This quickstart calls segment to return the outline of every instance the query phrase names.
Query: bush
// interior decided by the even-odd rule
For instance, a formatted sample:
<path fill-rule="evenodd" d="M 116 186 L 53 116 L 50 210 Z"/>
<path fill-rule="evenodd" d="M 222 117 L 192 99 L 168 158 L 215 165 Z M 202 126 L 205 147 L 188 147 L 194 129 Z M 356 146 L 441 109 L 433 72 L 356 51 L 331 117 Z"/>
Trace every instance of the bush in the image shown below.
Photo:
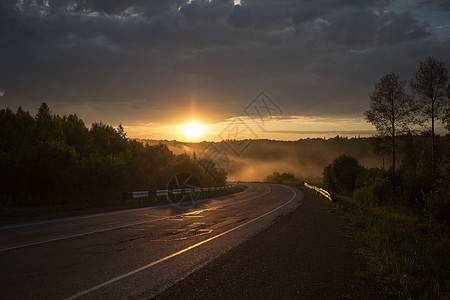
<path fill-rule="evenodd" d="M 377 204 L 386 204 L 393 195 L 392 190 L 392 183 L 391 179 L 386 171 L 379 169 L 375 168 L 375 169 L 364 170 L 358 177 L 356 181 L 356 190 L 354 193 L 354 198 L 358 201 L 366 203 Z"/>
<path fill-rule="evenodd" d="M 376 204 L 383 204 L 388 202 L 393 195 L 392 190 L 392 180 L 388 173 L 384 170 L 376 168 L 373 169 L 365 170 L 360 174 L 356 180 L 356 190 L 354 194 L 354 198 L 359 201 L 367 203 Z"/>
<path fill-rule="evenodd" d="M 411 147 L 407 151 L 400 167 L 399 173 L 402 178 L 403 192 L 403 197 L 407 205 L 416 207 L 420 210 L 423 209 L 423 195 L 430 193 L 435 183 L 435 180 L 432 168 L 431 155 L 431 147 L 427 144 L 416 144 Z"/>
<path fill-rule="evenodd" d="M 281 174 L 279 172 L 275 172 L 272 174 L 267 176 L 264 181 L 266 182 L 277 183 L 279 184 L 284 183 L 290 183 L 299 182 L 299 180 L 294 174 L 290 173 L 285 173 L 285 172 Z"/>
<path fill-rule="evenodd" d="M 445 175 L 442 177 L 438 183 L 437 188 L 429 193 L 423 195 L 424 201 L 424 211 L 425 215 L 434 220 L 441 226 L 448 229 L 450 225 L 450 171 L 447 170 Z"/>
<path fill-rule="evenodd" d="M 364 169 L 359 163 L 357 159 L 351 156 L 344 154 L 339 157 L 333 161 L 333 163 L 328 166 L 324 169 L 323 176 L 323 181 L 326 188 L 330 190 L 339 194 L 346 195 L 352 195 L 355 189 L 355 184 L 356 180 L 359 175 Z"/>

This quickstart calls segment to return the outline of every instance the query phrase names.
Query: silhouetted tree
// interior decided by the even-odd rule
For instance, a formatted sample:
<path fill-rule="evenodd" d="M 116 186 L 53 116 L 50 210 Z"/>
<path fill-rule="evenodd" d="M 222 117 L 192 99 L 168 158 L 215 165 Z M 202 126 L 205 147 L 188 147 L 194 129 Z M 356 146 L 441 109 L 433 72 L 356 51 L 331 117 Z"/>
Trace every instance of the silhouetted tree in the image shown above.
<path fill-rule="evenodd" d="M 419 68 L 414 73 L 413 77 L 410 82 L 411 87 L 417 99 L 416 99 L 421 108 L 421 113 L 424 118 L 424 124 L 431 123 L 431 159 L 432 169 L 435 170 L 435 120 L 443 118 L 445 109 L 447 105 L 448 95 L 448 70 L 443 62 L 433 57 L 428 57 L 425 62 L 420 62 Z"/>
<path fill-rule="evenodd" d="M 447 107 L 444 114 L 443 121 L 445 128 L 450 131 L 450 85 L 449 83 L 447 90 L 447 96 L 448 100 Z"/>
<path fill-rule="evenodd" d="M 396 136 L 409 132 L 409 127 L 413 118 L 413 113 L 416 109 L 412 102 L 410 97 L 406 94 L 405 89 L 406 81 L 402 81 L 397 73 L 393 72 L 383 76 L 375 86 L 375 89 L 370 96 L 370 109 L 364 113 L 366 119 L 376 127 L 380 137 L 390 137 L 392 158 L 392 168 L 395 173 L 396 151 Z"/>
<path fill-rule="evenodd" d="M 71 114 L 62 118 L 62 124 L 63 132 L 65 139 L 66 143 L 71 146 L 79 153 L 85 157 L 88 153 L 88 149 L 90 142 L 89 133 L 89 129 L 85 126 L 84 122 L 75 115 Z"/>
<path fill-rule="evenodd" d="M 39 108 L 38 112 L 36 115 L 36 119 L 45 119 L 50 120 L 51 118 L 51 112 L 49 108 L 49 107 L 46 102 L 43 102 Z"/>
<path fill-rule="evenodd" d="M 340 194 L 347 195 L 351 195 L 355 189 L 355 184 L 356 180 L 359 175 L 364 169 L 359 163 L 357 159 L 351 156 L 344 154 L 337 158 L 328 166 L 324 168 L 323 177 L 323 181 L 325 186 L 332 191 Z"/>

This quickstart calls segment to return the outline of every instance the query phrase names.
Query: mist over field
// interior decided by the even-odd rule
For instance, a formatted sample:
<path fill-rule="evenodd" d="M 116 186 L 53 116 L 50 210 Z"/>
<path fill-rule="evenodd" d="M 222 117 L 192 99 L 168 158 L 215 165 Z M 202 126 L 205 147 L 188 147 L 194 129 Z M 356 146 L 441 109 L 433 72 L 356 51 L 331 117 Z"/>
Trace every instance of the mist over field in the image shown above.
<path fill-rule="evenodd" d="M 323 169 L 341 154 L 348 154 L 358 159 L 360 163 L 366 167 L 383 167 L 383 158 L 385 165 L 388 169 L 390 162 L 390 157 L 374 153 L 372 144 L 373 138 L 358 138 L 337 137 L 329 139 L 306 139 L 294 141 L 254 140 L 191 143 L 175 141 L 162 141 L 172 151 L 176 154 L 186 153 L 192 156 L 213 158 L 220 167 L 225 168 L 228 172 L 228 180 L 233 181 L 237 180 L 246 181 L 262 181 L 266 176 L 275 172 L 289 172 L 300 178 L 317 179 L 322 176 Z M 138 140 L 149 145 L 157 144 L 161 141 L 147 140 Z M 241 152 L 235 150 L 243 145 L 247 148 Z M 215 149 L 219 152 L 211 153 L 210 149 Z M 228 158 L 228 165 L 223 157 Z"/>

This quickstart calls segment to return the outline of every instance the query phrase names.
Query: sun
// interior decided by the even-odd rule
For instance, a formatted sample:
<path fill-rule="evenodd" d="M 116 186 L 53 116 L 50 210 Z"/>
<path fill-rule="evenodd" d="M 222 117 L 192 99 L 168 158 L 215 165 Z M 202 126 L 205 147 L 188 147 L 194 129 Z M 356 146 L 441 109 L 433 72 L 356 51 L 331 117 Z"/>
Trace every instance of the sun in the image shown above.
<path fill-rule="evenodd" d="M 196 138 L 202 135 L 204 131 L 203 129 L 203 125 L 196 122 L 190 122 L 190 123 L 183 125 L 183 130 L 185 135 L 190 138 Z"/>

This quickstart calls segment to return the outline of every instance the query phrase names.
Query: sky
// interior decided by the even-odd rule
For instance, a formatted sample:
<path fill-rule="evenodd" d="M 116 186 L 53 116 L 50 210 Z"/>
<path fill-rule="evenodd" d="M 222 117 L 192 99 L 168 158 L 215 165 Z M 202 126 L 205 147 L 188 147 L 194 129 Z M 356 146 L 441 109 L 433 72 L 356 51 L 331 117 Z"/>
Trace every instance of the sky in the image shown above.
<path fill-rule="evenodd" d="M 374 128 L 363 119 L 363 112 L 368 109 L 370 93 L 381 76 L 394 71 L 408 81 L 421 61 L 430 56 L 438 57 L 450 68 L 450 0 L 249 0 L 234 1 L 224 0 L 91 0 L 0 0 L 0 108 L 16 109 L 20 106 L 34 114 L 42 102 L 47 102 L 53 112 L 60 115 L 76 114 L 88 124 L 100 121 L 115 126 L 122 123 L 129 137 L 140 138 L 193 141 L 208 140 L 218 141 L 229 138 L 261 138 L 294 140 L 307 137 L 369 136 L 375 133 Z M 203 134 L 195 138 L 183 135 L 183 125 L 193 121 L 203 124 Z"/>

